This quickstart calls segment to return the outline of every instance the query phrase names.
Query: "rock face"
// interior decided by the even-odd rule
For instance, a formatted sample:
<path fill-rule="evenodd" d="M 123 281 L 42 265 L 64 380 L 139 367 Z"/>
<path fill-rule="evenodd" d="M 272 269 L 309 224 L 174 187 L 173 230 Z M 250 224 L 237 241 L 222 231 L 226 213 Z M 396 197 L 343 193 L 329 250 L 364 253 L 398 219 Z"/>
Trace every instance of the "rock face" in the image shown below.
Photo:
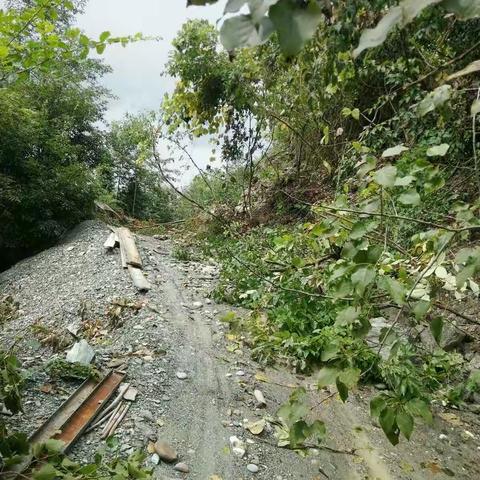
<path fill-rule="evenodd" d="M 459 346 L 466 338 L 466 334 L 459 330 L 449 323 L 444 322 L 442 333 L 440 340 L 440 342 L 438 345 L 433 337 L 429 329 L 425 328 L 420 334 L 420 338 L 423 344 L 429 348 L 429 349 L 434 350 L 439 347 L 447 351 L 453 350 Z"/>
<path fill-rule="evenodd" d="M 73 363 L 90 364 L 94 357 L 95 353 L 93 349 L 86 340 L 83 339 L 78 342 L 74 344 L 72 348 L 67 352 L 66 359 L 69 362 Z"/>
<path fill-rule="evenodd" d="M 368 333 L 365 339 L 367 343 L 370 347 L 376 351 L 380 342 L 381 333 L 384 328 L 388 328 L 391 326 L 384 317 L 378 317 L 370 320 L 371 325 L 371 329 Z M 386 343 L 383 347 L 380 353 L 382 358 L 386 359 L 389 357 L 391 348 Z"/>
<path fill-rule="evenodd" d="M 176 461 L 178 457 L 177 452 L 167 443 L 165 441 L 159 440 L 154 445 L 155 450 L 158 455 L 162 461 L 169 463 Z"/>

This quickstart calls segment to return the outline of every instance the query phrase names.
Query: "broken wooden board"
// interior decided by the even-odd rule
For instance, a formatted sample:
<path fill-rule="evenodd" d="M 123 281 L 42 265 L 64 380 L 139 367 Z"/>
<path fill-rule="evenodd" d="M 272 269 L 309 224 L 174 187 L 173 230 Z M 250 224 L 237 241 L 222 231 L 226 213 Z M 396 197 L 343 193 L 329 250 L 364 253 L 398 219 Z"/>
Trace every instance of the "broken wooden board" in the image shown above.
<path fill-rule="evenodd" d="M 147 291 L 151 289 L 151 285 L 145 277 L 141 269 L 128 265 L 128 270 L 134 284 L 136 288 L 140 291 Z"/>
<path fill-rule="evenodd" d="M 104 244 L 104 248 L 111 249 L 115 248 L 118 242 L 117 238 L 116 233 L 112 232 L 107 239 Z"/>
<path fill-rule="evenodd" d="M 68 450 L 74 442 L 83 432 L 91 421 L 103 407 L 107 402 L 123 380 L 125 376 L 124 372 L 111 371 L 104 379 L 99 382 L 91 379 L 83 383 L 59 408 L 32 436 L 30 440 L 32 444 L 43 443 L 48 439 L 53 438 L 64 442 L 64 451 Z"/>
<path fill-rule="evenodd" d="M 126 269 L 128 265 L 125 253 L 124 248 L 122 245 L 122 243 L 120 243 L 120 252 L 122 268 Z"/>
<path fill-rule="evenodd" d="M 123 250 L 126 259 L 126 263 L 135 267 L 142 268 L 142 263 L 141 258 L 134 239 L 133 235 L 129 229 L 124 227 L 119 227 L 116 231 L 120 241 L 120 245 Z"/>

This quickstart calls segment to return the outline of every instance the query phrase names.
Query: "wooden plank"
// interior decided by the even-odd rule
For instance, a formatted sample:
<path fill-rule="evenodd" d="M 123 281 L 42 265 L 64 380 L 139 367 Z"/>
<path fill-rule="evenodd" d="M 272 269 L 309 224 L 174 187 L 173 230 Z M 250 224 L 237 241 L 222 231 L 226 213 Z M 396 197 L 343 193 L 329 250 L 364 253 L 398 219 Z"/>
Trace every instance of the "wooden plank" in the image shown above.
<path fill-rule="evenodd" d="M 127 266 L 127 261 L 126 256 L 124 250 L 124 248 L 121 242 L 120 243 L 120 249 L 121 263 L 123 268 L 126 269 L 128 265 Z"/>
<path fill-rule="evenodd" d="M 113 249 L 116 245 L 116 234 L 113 232 L 112 232 L 107 239 L 104 244 L 104 248 L 111 249 Z"/>
<path fill-rule="evenodd" d="M 117 228 L 117 234 L 119 238 L 121 247 L 123 247 L 124 253 L 126 260 L 127 264 L 137 267 L 142 268 L 142 263 L 141 258 L 136 245 L 132 234 L 129 229 L 124 227 Z"/>
<path fill-rule="evenodd" d="M 129 265 L 128 268 L 129 273 L 136 288 L 140 291 L 147 291 L 151 289 L 151 285 L 145 277 L 141 269 Z"/>

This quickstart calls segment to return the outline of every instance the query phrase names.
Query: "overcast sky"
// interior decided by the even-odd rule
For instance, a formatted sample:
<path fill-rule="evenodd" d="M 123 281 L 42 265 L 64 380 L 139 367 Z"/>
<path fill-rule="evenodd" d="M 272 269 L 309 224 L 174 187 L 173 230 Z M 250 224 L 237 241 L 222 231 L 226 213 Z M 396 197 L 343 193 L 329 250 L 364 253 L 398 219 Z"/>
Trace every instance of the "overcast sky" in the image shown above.
<path fill-rule="evenodd" d="M 106 117 L 108 121 L 121 119 L 126 112 L 135 113 L 145 110 L 158 109 L 164 94 L 173 91 L 175 83 L 173 79 L 161 75 L 168 58 L 171 42 L 186 20 L 196 18 L 203 18 L 215 23 L 221 16 L 224 2 L 204 7 L 186 7 L 186 0 L 90 0 L 83 15 L 78 19 L 78 23 L 88 36 L 96 38 L 104 31 L 110 31 L 113 36 L 133 34 L 140 32 L 147 36 L 161 36 L 163 40 L 156 42 L 140 42 L 131 44 L 124 48 L 119 45 L 107 47 L 102 57 L 113 69 L 113 73 L 106 75 L 103 81 L 104 85 L 117 97 L 110 102 Z M 211 154 L 211 148 L 207 139 L 199 139 L 192 147 L 193 156 L 202 166 L 206 165 Z M 195 173 L 191 171 L 185 173 L 182 184 L 187 183 Z"/>

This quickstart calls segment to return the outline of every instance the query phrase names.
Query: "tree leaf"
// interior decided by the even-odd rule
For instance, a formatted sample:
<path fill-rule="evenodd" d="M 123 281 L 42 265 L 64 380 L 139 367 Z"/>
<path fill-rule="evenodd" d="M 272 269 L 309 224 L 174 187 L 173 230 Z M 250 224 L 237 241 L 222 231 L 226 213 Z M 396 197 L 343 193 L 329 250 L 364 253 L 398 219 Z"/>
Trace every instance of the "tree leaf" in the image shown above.
<path fill-rule="evenodd" d="M 378 417 L 383 409 L 385 408 L 386 404 L 386 400 L 384 395 L 379 395 L 370 400 L 370 412 L 372 417 Z"/>
<path fill-rule="evenodd" d="M 413 312 L 417 320 L 422 320 L 425 316 L 430 308 L 430 302 L 423 300 L 419 300 L 421 301 L 416 302 L 413 308 Z"/>
<path fill-rule="evenodd" d="M 422 417 L 427 423 L 431 424 L 433 420 L 431 411 L 427 403 L 423 400 L 419 398 L 415 398 L 409 401 L 408 401 L 405 407 L 408 412 L 415 416 Z"/>
<path fill-rule="evenodd" d="M 99 38 L 100 42 L 104 42 L 110 37 L 111 33 L 109 31 L 105 31 L 101 33 Z"/>
<path fill-rule="evenodd" d="M 328 344 L 323 350 L 321 354 L 321 359 L 324 363 L 336 357 L 339 351 L 339 347 L 336 343 L 332 342 L 332 343 Z"/>
<path fill-rule="evenodd" d="M 398 443 L 398 432 L 396 435 L 395 428 L 395 412 L 391 407 L 387 406 L 380 412 L 379 418 L 379 422 L 382 429 L 387 437 L 394 446 Z"/>
<path fill-rule="evenodd" d="M 349 367 L 341 371 L 338 376 L 338 380 L 348 387 L 349 390 L 356 386 L 360 378 L 361 370 L 353 367 Z"/>
<path fill-rule="evenodd" d="M 375 276 L 375 271 L 373 267 L 369 265 L 370 266 L 364 266 L 359 268 L 355 271 L 351 277 L 352 284 L 354 285 L 356 293 L 360 296 L 364 294 L 366 287 L 374 280 Z"/>
<path fill-rule="evenodd" d="M 222 44 L 227 51 L 231 51 L 237 48 L 256 45 L 256 44 L 260 43 L 260 39 L 254 23 L 250 15 L 239 15 L 234 17 L 226 19 L 223 23 L 220 29 L 220 36 Z"/>
<path fill-rule="evenodd" d="M 416 180 L 417 179 L 413 176 L 411 175 L 407 175 L 403 177 L 398 177 L 396 178 L 394 186 L 407 186 L 411 184 L 412 182 Z"/>
<path fill-rule="evenodd" d="M 347 325 L 351 324 L 358 318 L 361 311 L 354 307 L 350 306 L 338 312 L 337 315 L 335 324 L 340 326 Z"/>
<path fill-rule="evenodd" d="M 102 54 L 104 51 L 106 47 L 106 44 L 102 43 L 100 43 L 96 45 L 96 50 L 98 54 Z"/>
<path fill-rule="evenodd" d="M 422 117 L 428 113 L 433 111 L 440 106 L 450 99 L 452 87 L 449 85 L 442 85 L 426 95 L 422 101 L 417 105 L 417 114 Z"/>
<path fill-rule="evenodd" d="M 318 373 L 316 377 L 317 385 L 319 389 L 324 387 L 330 385 L 334 384 L 339 372 L 338 368 L 330 367 L 323 367 Z"/>
<path fill-rule="evenodd" d="M 402 409 L 397 412 L 396 418 L 396 422 L 401 433 L 409 440 L 413 431 L 414 423 L 413 417 L 409 413 Z"/>
<path fill-rule="evenodd" d="M 411 189 L 406 192 L 400 195 L 398 199 L 401 204 L 405 205 L 419 205 L 421 201 L 421 197 L 415 189 Z"/>
<path fill-rule="evenodd" d="M 247 3 L 247 0 L 228 0 L 225 6 L 224 13 L 225 14 L 230 13 L 234 13 L 241 9 L 243 5 Z"/>
<path fill-rule="evenodd" d="M 437 156 L 445 156 L 445 155 L 449 149 L 449 145 L 447 144 L 440 144 L 442 145 L 434 146 L 428 148 L 426 153 L 428 157 Z"/>
<path fill-rule="evenodd" d="M 381 45 L 386 39 L 388 35 L 397 25 L 402 27 L 410 23 L 425 7 L 438 3 L 442 0 L 405 0 L 397 6 L 390 9 L 380 21 L 375 28 L 364 30 L 361 35 L 358 47 L 353 52 L 353 56 L 356 58 L 366 49 Z"/>
<path fill-rule="evenodd" d="M 402 153 L 409 150 L 409 148 L 401 144 L 387 149 L 382 153 L 382 158 L 388 158 L 400 155 Z"/>
<path fill-rule="evenodd" d="M 367 234 L 375 230 L 378 226 L 378 222 L 374 220 L 360 220 L 354 224 L 350 233 L 349 238 L 354 240 L 363 238 Z"/>
<path fill-rule="evenodd" d="M 388 165 L 376 171 L 373 175 L 374 180 L 380 185 L 387 187 L 393 187 L 395 183 L 396 179 L 397 170 L 396 166 Z"/>
<path fill-rule="evenodd" d="M 291 56 L 297 54 L 308 40 L 312 38 L 323 17 L 320 6 L 317 2 L 309 2 L 305 5 L 294 0 L 279 0 L 276 4 L 270 7 L 269 12 L 269 17 L 273 23 L 277 32 L 281 49 L 286 56 Z"/>
<path fill-rule="evenodd" d="M 405 305 L 405 298 L 407 292 L 405 286 L 395 279 L 387 276 L 383 277 L 384 287 L 397 305 Z"/>
<path fill-rule="evenodd" d="M 347 400 L 348 396 L 348 388 L 344 383 L 340 381 L 338 377 L 337 376 L 336 382 L 336 386 L 340 397 L 343 402 L 344 402 Z"/>
<path fill-rule="evenodd" d="M 34 471 L 32 475 L 33 480 L 54 480 L 60 472 L 57 471 L 55 467 L 51 464 L 47 463 L 37 470 Z"/>
<path fill-rule="evenodd" d="M 430 324 L 430 328 L 432 335 L 434 338 L 437 344 L 440 345 L 441 335 L 442 337 L 443 326 L 444 322 L 442 317 L 436 317 L 431 320 Z"/>

